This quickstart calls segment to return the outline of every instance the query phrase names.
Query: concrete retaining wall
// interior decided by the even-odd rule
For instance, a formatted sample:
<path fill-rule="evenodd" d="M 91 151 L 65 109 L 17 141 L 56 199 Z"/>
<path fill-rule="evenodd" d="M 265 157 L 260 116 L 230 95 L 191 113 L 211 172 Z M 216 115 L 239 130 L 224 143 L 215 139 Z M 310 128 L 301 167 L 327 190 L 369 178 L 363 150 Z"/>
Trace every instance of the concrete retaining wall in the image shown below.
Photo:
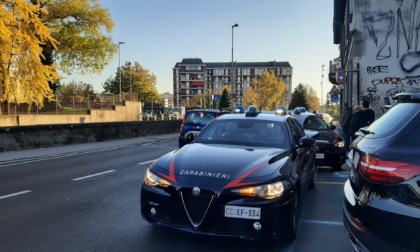
<path fill-rule="evenodd" d="M 4 127 L 0 128 L 0 152 L 56 146 L 71 144 L 87 143 L 128 138 L 145 136 L 149 135 L 168 134 L 179 132 L 181 120 L 173 120 L 171 121 L 151 121 L 129 122 L 101 123 L 64 124 L 58 125 L 57 124 L 13 127 Z"/>
<path fill-rule="evenodd" d="M 0 115 L 0 127 L 28 126 L 33 125 L 41 125 L 64 124 L 102 123 L 111 122 L 126 122 L 141 121 L 141 102 L 136 102 L 124 101 L 122 106 L 116 106 L 112 109 L 93 109 L 88 111 L 88 114 L 30 114 L 8 115 Z"/>

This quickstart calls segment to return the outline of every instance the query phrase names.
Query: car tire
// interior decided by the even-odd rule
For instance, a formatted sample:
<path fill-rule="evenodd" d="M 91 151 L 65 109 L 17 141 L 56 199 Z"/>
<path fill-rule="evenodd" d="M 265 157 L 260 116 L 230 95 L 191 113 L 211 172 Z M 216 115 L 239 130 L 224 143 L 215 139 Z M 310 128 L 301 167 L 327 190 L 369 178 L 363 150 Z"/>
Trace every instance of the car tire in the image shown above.
<path fill-rule="evenodd" d="M 299 199 L 297 190 L 294 194 L 292 201 L 292 205 L 290 210 L 290 214 L 287 222 L 285 235 L 284 239 L 286 243 L 290 243 L 294 241 L 296 237 L 297 231 L 298 222 L 299 208 Z"/>

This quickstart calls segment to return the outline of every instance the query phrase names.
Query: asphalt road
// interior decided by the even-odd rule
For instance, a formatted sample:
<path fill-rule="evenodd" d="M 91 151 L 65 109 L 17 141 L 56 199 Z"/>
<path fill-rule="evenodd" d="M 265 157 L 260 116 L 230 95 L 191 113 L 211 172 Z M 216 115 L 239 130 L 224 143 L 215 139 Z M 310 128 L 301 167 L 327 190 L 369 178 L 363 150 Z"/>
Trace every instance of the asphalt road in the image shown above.
<path fill-rule="evenodd" d="M 26 151 L 0 154 L 0 251 L 183 251 L 337 251 L 344 252 L 353 250 L 342 222 L 342 211 L 343 187 L 346 173 L 332 173 L 330 169 L 319 169 L 315 190 L 309 193 L 301 211 L 298 236 L 293 244 L 263 244 L 249 241 L 198 236 L 150 225 L 141 218 L 139 211 L 139 190 L 144 171 L 152 161 L 167 152 L 177 148 L 176 134 L 164 136 L 126 140 L 39 150 Z"/>

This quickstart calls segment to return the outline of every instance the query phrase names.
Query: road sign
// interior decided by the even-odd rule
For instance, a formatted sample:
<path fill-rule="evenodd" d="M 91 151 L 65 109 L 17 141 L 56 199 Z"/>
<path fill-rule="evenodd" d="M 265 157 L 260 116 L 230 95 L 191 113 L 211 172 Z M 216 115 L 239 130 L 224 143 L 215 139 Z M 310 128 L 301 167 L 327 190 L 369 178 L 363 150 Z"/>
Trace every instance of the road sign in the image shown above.
<path fill-rule="evenodd" d="M 333 94 L 331 94 L 330 97 L 331 102 L 336 103 L 338 102 L 339 98 L 339 94 L 337 93 Z"/>
<path fill-rule="evenodd" d="M 220 102 L 220 95 L 216 94 L 218 95 L 213 95 L 213 101 L 216 102 Z"/>
<path fill-rule="evenodd" d="M 336 85 L 333 85 L 333 87 L 330 91 L 329 94 L 340 94 L 340 93 Z"/>
<path fill-rule="evenodd" d="M 340 68 L 339 67 L 336 71 L 336 81 L 337 85 L 341 85 L 345 83 L 346 79 L 346 74 L 344 69 Z"/>

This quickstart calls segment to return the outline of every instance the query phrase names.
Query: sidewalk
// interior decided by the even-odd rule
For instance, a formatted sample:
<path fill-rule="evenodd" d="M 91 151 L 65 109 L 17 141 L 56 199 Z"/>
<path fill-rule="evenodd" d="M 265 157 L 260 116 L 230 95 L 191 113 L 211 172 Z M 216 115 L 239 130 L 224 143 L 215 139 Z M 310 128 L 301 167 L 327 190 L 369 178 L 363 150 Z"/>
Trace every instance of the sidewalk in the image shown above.
<path fill-rule="evenodd" d="M 176 140 L 180 134 L 174 133 L 172 134 L 156 135 L 118 140 L 99 142 L 69 145 L 52 147 L 35 149 L 5 152 L 0 153 L 0 164 L 12 163 L 14 161 L 21 160 L 29 160 L 47 156 L 57 156 L 72 153 L 83 152 L 89 150 L 95 150 L 108 149 L 125 146 L 136 145 L 147 143 L 157 142 L 171 140 Z"/>

